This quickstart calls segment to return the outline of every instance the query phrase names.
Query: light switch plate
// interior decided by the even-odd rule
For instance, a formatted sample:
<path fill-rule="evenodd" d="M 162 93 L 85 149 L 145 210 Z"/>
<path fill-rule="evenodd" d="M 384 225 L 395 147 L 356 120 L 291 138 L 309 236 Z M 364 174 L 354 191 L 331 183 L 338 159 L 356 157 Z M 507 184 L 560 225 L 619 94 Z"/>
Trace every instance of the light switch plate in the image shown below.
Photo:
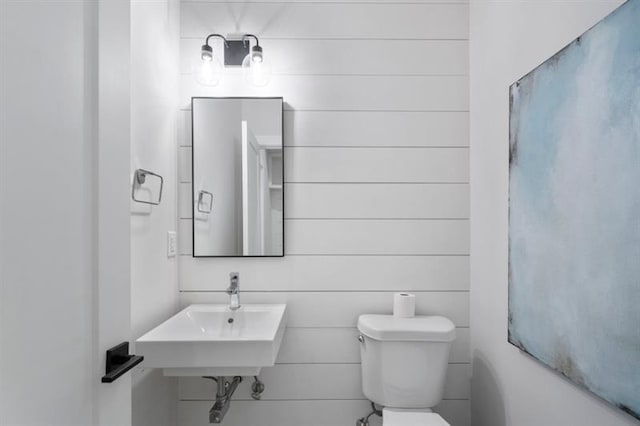
<path fill-rule="evenodd" d="M 167 234 L 167 257 L 175 257 L 177 254 L 177 239 L 176 232 L 174 231 L 168 231 Z"/>

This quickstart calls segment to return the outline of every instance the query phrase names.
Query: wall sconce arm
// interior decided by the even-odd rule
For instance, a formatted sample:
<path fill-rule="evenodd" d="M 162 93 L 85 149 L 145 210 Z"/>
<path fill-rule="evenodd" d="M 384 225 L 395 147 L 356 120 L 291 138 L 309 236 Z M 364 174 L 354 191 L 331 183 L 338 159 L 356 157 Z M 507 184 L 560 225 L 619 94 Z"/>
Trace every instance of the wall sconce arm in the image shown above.
<path fill-rule="evenodd" d="M 213 33 L 214 34 L 210 34 L 206 37 L 205 44 L 209 46 L 209 42 L 210 38 L 215 37 L 217 37 L 222 38 L 222 39 L 224 43 L 225 47 L 228 47 L 228 43 L 226 38 L 223 36 L 219 34 Z"/>

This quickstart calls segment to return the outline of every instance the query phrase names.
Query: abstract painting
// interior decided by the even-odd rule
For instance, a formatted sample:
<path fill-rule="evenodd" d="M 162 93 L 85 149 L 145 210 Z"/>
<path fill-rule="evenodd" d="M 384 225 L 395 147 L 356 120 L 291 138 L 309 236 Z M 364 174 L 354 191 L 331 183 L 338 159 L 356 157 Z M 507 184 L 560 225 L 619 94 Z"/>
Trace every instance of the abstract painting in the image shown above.
<path fill-rule="evenodd" d="M 509 303 L 508 336 L 509 342 L 572 381 L 634 417 L 640 419 L 640 0 L 629 0 L 559 52 L 510 87 L 509 274 Z"/>

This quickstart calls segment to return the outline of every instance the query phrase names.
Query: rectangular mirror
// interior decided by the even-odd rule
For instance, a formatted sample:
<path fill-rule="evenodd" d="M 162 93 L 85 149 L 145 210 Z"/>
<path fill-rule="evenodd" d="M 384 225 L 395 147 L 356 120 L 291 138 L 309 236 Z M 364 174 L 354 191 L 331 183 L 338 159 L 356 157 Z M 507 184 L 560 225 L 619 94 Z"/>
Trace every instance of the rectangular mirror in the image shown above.
<path fill-rule="evenodd" d="M 284 256 L 284 196 L 283 135 L 283 98 L 211 98 L 193 97 L 192 102 L 192 170 L 193 218 L 193 257 Z"/>

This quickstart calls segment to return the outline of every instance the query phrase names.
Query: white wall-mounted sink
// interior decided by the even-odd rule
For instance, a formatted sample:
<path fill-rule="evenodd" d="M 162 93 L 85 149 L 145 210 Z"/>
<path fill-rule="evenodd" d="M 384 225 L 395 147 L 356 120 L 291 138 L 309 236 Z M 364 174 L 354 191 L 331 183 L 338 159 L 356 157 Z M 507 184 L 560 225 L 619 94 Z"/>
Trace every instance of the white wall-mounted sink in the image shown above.
<path fill-rule="evenodd" d="M 227 305 L 215 304 L 195 304 L 188 307 L 136 340 L 136 353 L 144 356 L 144 366 L 154 368 L 162 368 L 167 376 L 256 376 L 262 367 L 273 366 L 275 362 L 285 330 L 286 318 L 286 304 L 244 304 L 237 311 L 231 311 Z"/>

